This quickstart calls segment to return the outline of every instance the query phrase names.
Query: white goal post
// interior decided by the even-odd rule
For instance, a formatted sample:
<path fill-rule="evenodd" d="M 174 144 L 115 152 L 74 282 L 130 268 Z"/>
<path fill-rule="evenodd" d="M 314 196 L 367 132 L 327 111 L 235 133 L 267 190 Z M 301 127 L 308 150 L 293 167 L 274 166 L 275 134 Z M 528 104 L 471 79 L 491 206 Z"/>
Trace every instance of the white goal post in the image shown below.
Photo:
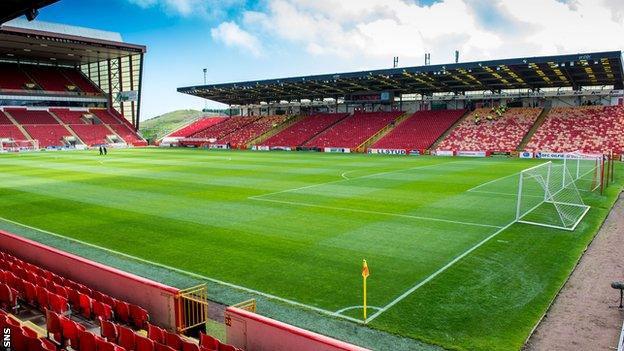
<path fill-rule="evenodd" d="M 582 177 L 584 171 L 594 172 L 591 168 L 579 170 L 578 174 L 572 175 L 569 168 L 570 163 L 565 161 L 561 164 L 555 164 L 551 161 L 524 170 L 520 173 L 516 212 L 516 222 L 573 231 L 586 214 L 590 207 L 584 203 L 576 184 Z"/>
<path fill-rule="evenodd" d="M 589 154 L 578 151 L 565 154 L 564 156 L 563 163 L 564 167 L 567 168 L 578 189 L 582 191 L 595 191 L 602 186 L 604 170 L 604 156 L 600 154 Z"/>

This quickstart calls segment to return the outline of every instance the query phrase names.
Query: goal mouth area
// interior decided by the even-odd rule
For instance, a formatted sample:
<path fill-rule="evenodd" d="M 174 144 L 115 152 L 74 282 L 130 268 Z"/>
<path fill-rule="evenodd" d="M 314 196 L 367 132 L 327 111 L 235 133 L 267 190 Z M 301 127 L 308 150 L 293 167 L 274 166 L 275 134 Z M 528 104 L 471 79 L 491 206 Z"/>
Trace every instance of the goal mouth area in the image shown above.
<path fill-rule="evenodd" d="M 516 215 L 516 222 L 570 231 L 574 231 L 590 209 L 584 202 L 577 186 L 577 182 L 581 181 L 577 174 L 572 175 L 565 163 L 561 165 L 548 162 L 521 171 L 518 188 Z"/>

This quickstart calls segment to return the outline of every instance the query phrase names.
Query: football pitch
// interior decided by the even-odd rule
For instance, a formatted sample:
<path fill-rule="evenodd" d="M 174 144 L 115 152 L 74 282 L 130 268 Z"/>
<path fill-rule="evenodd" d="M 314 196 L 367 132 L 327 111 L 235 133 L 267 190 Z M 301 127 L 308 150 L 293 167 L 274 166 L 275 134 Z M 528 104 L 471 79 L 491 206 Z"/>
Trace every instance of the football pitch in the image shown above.
<path fill-rule="evenodd" d="M 583 200 L 592 208 L 574 232 L 515 223 L 519 171 L 545 162 L 541 160 L 408 157 L 306 153 L 146 149 L 113 150 L 104 158 L 92 152 L 49 152 L 0 155 L 0 217 L 7 221 L 71 238 L 199 276 L 214 283 L 272 299 L 294 308 L 314 311 L 319 318 L 344 319 L 364 328 L 372 328 L 454 349 L 487 350 L 519 349 L 574 267 L 614 203 L 620 187 L 619 179 L 604 195 L 582 191 Z M 362 259 L 367 259 L 371 274 L 368 280 L 368 321 L 362 324 Z"/>

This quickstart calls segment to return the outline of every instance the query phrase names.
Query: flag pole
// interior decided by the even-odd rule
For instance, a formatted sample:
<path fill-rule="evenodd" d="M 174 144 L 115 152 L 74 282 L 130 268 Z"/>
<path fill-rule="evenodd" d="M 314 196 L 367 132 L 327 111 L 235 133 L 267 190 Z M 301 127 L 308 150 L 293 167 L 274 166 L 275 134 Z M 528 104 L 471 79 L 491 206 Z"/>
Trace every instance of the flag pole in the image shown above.
<path fill-rule="evenodd" d="M 367 291 L 366 284 L 367 278 L 365 277 L 363 277 L 363 308 L 364 322 L 366 322 L 367 316 Z"/>
<path fill-rule="evenodd" d="M 370 274 L 367 263 L 365 259 L 363 259 L 362 273 L 363 281 L 363 313 L 364 323 L 366 323 L 367 317 L 367 287 L 366 282 L 367 284 L 367 278 Z"/>

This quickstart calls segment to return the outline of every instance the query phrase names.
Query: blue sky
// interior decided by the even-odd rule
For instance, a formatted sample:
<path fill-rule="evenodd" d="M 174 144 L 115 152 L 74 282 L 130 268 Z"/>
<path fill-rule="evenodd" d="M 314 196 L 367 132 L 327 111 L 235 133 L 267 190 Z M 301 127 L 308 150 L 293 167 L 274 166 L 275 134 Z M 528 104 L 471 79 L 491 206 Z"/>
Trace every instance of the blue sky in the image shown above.
<path fill-rule="evenodd" d="M 148 51 L 145 62 L 143 120 L 173 110 L 187 108 L 202 109 L 205 101 L 177 93 L 176 87 L 199 84 L 203 81 L 202 67 L 208 68 L 208 82 L 215 83 L 387 67 L 392 66 L 392 56 L 400 56 L 400 66 L 421 65 L 425 51 L 432 53 L 432 63 L 451 62 L 454 50 L 461 50 L 461 61 L 593 51 L 622 50 L 624 42 L 624 1 L 618 0 L 383 0 L 122 0 L 63 0 L 40 11 L 40 20 L 120 32 L 127 42 L 147 45 Z M 209 103 L 209 107 L 221 107 L 215 103 Z"/>

